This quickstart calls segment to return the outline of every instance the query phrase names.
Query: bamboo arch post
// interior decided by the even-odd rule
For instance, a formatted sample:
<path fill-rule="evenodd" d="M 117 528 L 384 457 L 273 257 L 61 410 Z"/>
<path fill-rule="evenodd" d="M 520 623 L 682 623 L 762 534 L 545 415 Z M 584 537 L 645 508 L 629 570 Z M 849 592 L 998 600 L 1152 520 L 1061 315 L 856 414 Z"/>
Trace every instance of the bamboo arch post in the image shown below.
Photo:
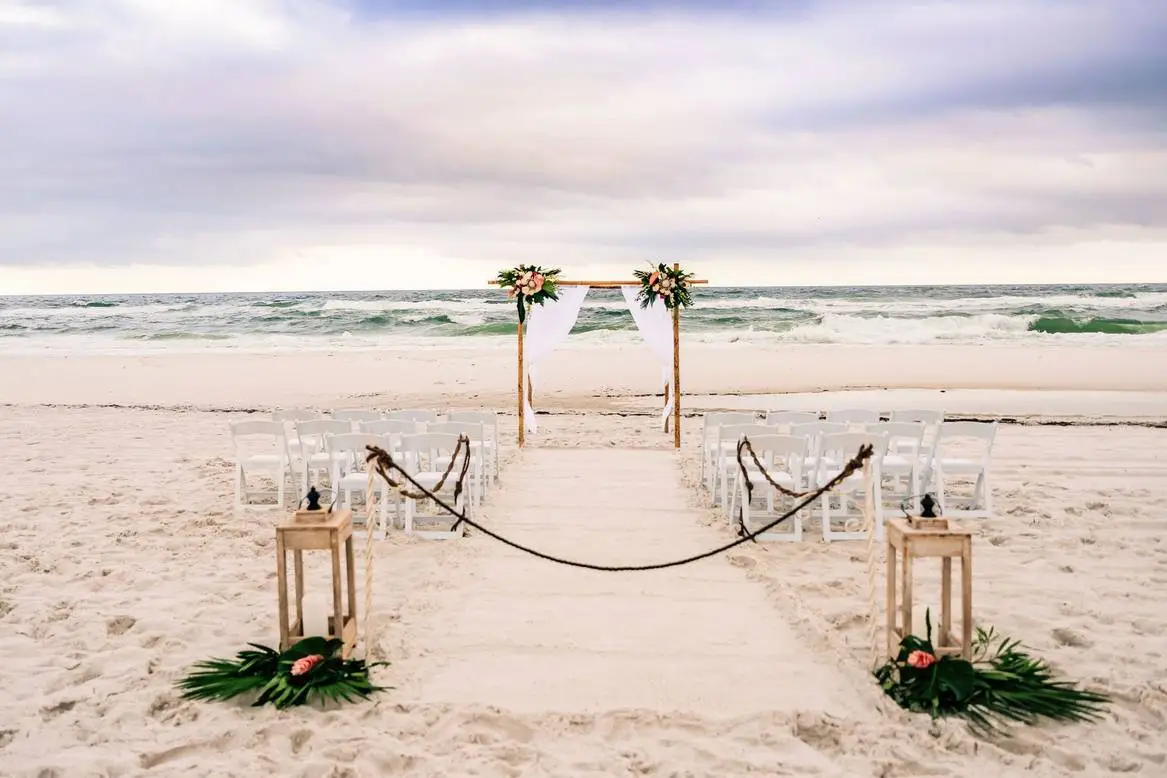
<path fill-rule="evenodd" d="M 518 367 L 517 386 L 518 445 L 522 448 L 525 444 L 525 418 L 524 395 L 524 326 L 521 321 L 517 326 L 517 363 Z"/>
<path fill-rule="evenodd" d="M 680 307 L 674 307 L 672 311 L 673 329 L 673 385 L 674 403 L 673 407 L 674 435 L 674 448 L 681 449 L 681 426 L 680 347 L 679 343 L 680 331 Z M 679 263 L 674 263 L 674 270 L 679 271 L 680 267 Z"/>
<path fill-rule="evenodd" d="M 533 390 L 529 395 L 524 372 L 524 334 L 523 323 L 517 326 L 517 358 L 518 371 L 517 384 L 518 446 L 525 446 L 525 413 L 524 396 L 533 397 Z M 679 341 L 680 313 L 678 308 L 673 310 L 673 338 L 674 342 L 673 363 L 673 379 L 674 407 L 673 412 L 674 444 L 677 449 L 681 446 L 680 373 Z M 582 286 L 605 289 L 617 289 L 627 286 L 638 287 L 642 284 L 638 280 L 622 281 L 611 281 L 595 280 L 581 281 L 559 280 L 557 286 Z M 707 285 L 709 280 L 689 280 L 688 285 Z M 497 279 L 486 282 L 490 286 L 499 286 Z M 674 263 L 674 269 L 679 270 L 679 263 Z"/>

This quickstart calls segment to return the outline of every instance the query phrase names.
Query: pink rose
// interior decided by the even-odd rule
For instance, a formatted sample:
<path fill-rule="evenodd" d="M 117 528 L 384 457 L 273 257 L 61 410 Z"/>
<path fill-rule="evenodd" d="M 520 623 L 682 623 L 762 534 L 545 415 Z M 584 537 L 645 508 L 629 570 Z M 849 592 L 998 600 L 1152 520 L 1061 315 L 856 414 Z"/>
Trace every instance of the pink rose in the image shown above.
<path fill-rule="evenodd" d="M 911 651 L 906 660 L 907 664 L 916 669 L 926 669 L 936 662 L 936 657 L 932 654 L 921 650 Z"/>
<path fill-rule="evenodd" d="M 544 284 L 544 275 L 536 273 L 533 278 L 531 287 L 533 294 L 541 291 Z"/>
<path fill-rule="evenodd" d="M 317 654 L 313 654 L 302 658 L 293 663 L 290 672 L 292 676 L 301 676 L 309 672 L 317 664 L 325 658 L 321 655 Z"/>

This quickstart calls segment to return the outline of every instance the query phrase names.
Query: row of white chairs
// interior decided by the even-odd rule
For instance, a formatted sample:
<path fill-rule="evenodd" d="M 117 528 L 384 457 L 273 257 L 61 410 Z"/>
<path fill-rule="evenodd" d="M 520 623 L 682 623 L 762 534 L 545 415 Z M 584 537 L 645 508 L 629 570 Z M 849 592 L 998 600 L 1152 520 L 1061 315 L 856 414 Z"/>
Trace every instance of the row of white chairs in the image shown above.
<path fill-rule="evenodd" d="M 455 497 L 454 492 L 460 476 L 461 454 L 449 469 L 460 437 L 470 431 L 463 427 L 457 430 L 397 433 L 384 433 L 340 431 L 324 435 L 321 450 L 310 456 L 318 457 L 313 464 L 327 469 L 334 504 L 343 509 L 354 509 L 356 494 L 365 495 L 368 488 L 367 445 L 376 445 L 391 453 L 413 479 L 442 498 L 458 511 L 467 510 L 472 516 L 481 498 L 481 468 L 472 469 L 471 476 L 462 493 Z M 232 434 L 238 445 L 260 438 L 275 442 L 275 451 L 237 450 L 236 487 L 237 507 L 243 507 L 243 499 L 250 495 L 246 477 L 264 471 L 275 480 L 278 504 L 283 507 L 285 486 L 291 475 L 291 455 L 280 423 L 266 420 L 233 422 Z M 414 532 L 420 501 L 389 486 L 379 475 L 373 478 L 374 493 L 378 503 L 378 534 L 383 536 L 390 526 L 389 509 L 393 508 L 394 523 L 400 522 L 406 533 L 434 537 L 453 536 L 442 530 Z M 438 516 L 448 526 L 453 520 L 446 513 Z M 471 467 L 475 468 L 475 449 L 472 438 Z M 394 473 L 395 481 L 403 481 L 401 474 Z M 451 474 L 441 483 L 448 468 Z"/>
<path fill-rule="evenodd" d="M 366 492 L 365 447 L 371 443 L 386 449 L 425 485 L 436 484 L 449 463 L 459 436 L 464 434 L 471 442 L 471 477 L 466 487 L 471 511 L 477 508 L 498 472 L 497 422 L 492 412 L 452 412 L 443 417 L 432 411 L 407 411 L 391 419 L 371 418 L 372 414 L 350 418 L 321 418 L 313 412 L 280 413 L 280 419 L 237 422 L 231 425 L 236 454 L 236 505 L 241 508 L 252 493 L 247 476 L 265 473 L 275 481 L 278 506 L 284 507 L 286 483 L 291 479 L 298 480 L 300 500 L 307 492 L 310 475 L 314 484 L 323 488 L 325 475 L 341 507 L 353 507 L 355 494 Z M 393 502 L 395 519 L 403 517 L 406 529 L 411 532 L 416 501 L 399 499 L 396 494 L 382 493 L 383 480 L 378 478 L 374 481 L 381 501 L 380 520 L 384 530 L 388 505 Z M 452 473 L 447 485 L 451 490 L 458 474 Z M 302 420 L 287 418 L 293 416 L 316 416 Z"/>
<path fill-rule="evenodd" d="M 496 413 L 489 411 L 449 411 L 442 413 L 432 409 L 403 409 L 388 411 L 373 409 L 336 409 L 327 414 L 317 410 L 292 408 L 275 410 L 271 419 L 285 423 L 290 449 L 299 458 L 312 451 L 304 451 L 319 443 L 318 433 L 312 433 L 306 445 L 301 443 L 297 430 L 299 425 L 309 422 L 326 421 L 349 422 L 352 431 L 368 431 L 377 430 L 406 432 L 409 428 L 406 423 L 411 422 L 425 425 L 443 423 L 479 423 L 483 425 L 485 435 L 484 448 L 489 457 L 487 463 L 491 479 L 497 480 L 500 473 L 498 420 Z M 425 431 L 423 426 L 417 431 Z"/>
<path fill-rule="evenodd" d="M 935 491 L 942 513 L 949 516 L 980 517 L 992 515 L 992 495 L 989 478 L 992 447 L 997 429 L 997 423 L 945 422 L 939 411 L 894 411 L 891 422 L 871 421 L 880 417 L 876 412 L 851 411 L 845 415 L 848 421 L 806 421 L 817 414 L 800 412 L 766 414 L 770 424 L 760 423 L 754 413 L 707 414 L 702 453 L 703 481 L 714 503 L 723 506 L 728 516 L 735 518 L 740 504 L 744 515 L 750 512 L 736 459 L 739 440 L 746 437 L 768 471 L 791 491 L 811 490 L 830 481 L 865 442 L 873 445 L 877 455 L 873 460 L 875 531 L 881 535 L 887 497 L 897 506 L 906 499 L 915 502 L 926 491 Z M 833 494 L 819 501 L 824 540 L 862 537 L 853 530 L 836 531 L 831 525 L 834 499 L 841 504 L 843 522 L 852 525 L 860 518 L 849 513 L 851 498 L 862 498 L 862 479 L 857 474 L 840 485 Z M 756 488 L 753 495 L 764 499 L 772 511 L 778 493 L 764 481 L 749 455 L 743 461 Z M 950 480 L 956 476 L 974 481 L 969 507 L 957 507 L 957 497 L 949 492 Z M 792 518 L 793 533 L 782 533 L 785 539 L 801 539 L 801 520 Z"/>

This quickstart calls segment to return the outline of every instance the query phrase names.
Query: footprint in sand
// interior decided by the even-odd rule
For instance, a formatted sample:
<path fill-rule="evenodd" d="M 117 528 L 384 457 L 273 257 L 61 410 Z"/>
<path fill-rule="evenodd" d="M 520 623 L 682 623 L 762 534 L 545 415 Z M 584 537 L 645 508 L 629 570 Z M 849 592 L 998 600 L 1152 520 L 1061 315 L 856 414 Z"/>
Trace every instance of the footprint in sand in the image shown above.
<path fill-rule="evenodd" d="M 119 636 L 124 634 L 132 628 L 136 623 L 136 619 L 129 616 L 118 616 L 107 621 L 107 636 Z"/>
<path fill-rule="evenodd" d="M 304 746 L 310 741 L 313 735 L 313 731 L 306 729 L 301 729 L 291 734 L 291 750 L 294 755 L 299 755 Z"/>
<path fill-rule="evenodd" d="M 41 715 L 43 720 L 47 722 L 59 716 L 72 710 L 78 704 L 78 700 L 66 700 L 59 703 L 41 709 Z"/>
<path fill-rule="evenodd" d="M 1094 643 L 1082 635 L 1072 630 L 1063 628 L 1053 629 L 1051 635 L 1059 645 L 1078 648 L 1090 648 Z"/>

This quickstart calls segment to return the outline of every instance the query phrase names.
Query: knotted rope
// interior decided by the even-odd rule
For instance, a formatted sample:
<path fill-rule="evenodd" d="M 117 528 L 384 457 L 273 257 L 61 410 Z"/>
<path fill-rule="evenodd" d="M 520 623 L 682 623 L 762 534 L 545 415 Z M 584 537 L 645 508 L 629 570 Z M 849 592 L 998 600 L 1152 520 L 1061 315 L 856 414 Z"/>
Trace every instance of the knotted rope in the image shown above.
<path fill-rule="evenodd" d="M 374 471 L 382 477 L 390 487 L 395 489 L 405 497 L 416 500 L 431 499 L 445 510 L 458 515 L 438 499 L 434 493 L 442 490 L 458 459 L 459 453 L 463 455 L 460 473 L 455 484 L 454 498 L 455 504 L 461 495 L 469 468 L 471 450 L 469 437 L 463 434 L 458 437 L 457 444 L 444 473 L 431 492 L 419 483 L 403 468 L 396 463 L 388 452 L 377 446 L 367 444 L 366 449 L 370 452 L 366 457 L 366 462 L 369 468 L 371 478 Z M 389 470 L 396 470 L 419 491 L 409 492 L 404 482 L 398 482 L 389 475 Z"/>
<path fill-rule="evenodd" d="M 367 461 L 375 464 L 376 471 L 394 488 L 401 488 L 389 475 L 389 470 L 395 470 L 410 484 L 457 520 L 451 527 L 451 533 L 464 524 L 505 545 L 543 560 L 572 567 L 604 572 L 637 572 L 657 570 L 681 566 L 712 557 L 741 545 L 772 529 L 788 519 L 861 468 L 873 453 L 871 444 L 863 444 L 853 459 L 846 463 L 838 475 L 817 490 L 804 493 L 805 499 L 784 515 L 776 518 L 754 533 L 747 533 L 738 539 L 705 552 L 681 559 L 667 562 L 639 565 L 604 565 L 575 561 L 542 552 L 501 536 L 469 518 L 464 511 L 458 511 L 422 485 L 403 467 L 397 463 L 389 453 L 378 447 L 370 445 Z M 463 475 L 468 465 L 468 460 L 463 466 Z"/>
<path fill-rule="evenodd" d="M 745 490 L 743 503 L 739 508 L 737 519 L 739 536 L 749 534 L 749 529 L 745 526 L 744 515 L 746 502 L 752 502 L 754 485 L 749 476 L 749 472 L 743 459 L 743 450 L 748 452 L 755 466 L 771 487 L 783 494 L 795 499 L 807 496 L 811 491 L 797 491 L 789 489 L 776 482 L 769 473 L 754 450 L 748 438 L 743 436 L 737 445 L 736 454 L 737 463 Z M 831 482 L 836 483 L 851 474 L 850 470 L 846 475 Z"/>

